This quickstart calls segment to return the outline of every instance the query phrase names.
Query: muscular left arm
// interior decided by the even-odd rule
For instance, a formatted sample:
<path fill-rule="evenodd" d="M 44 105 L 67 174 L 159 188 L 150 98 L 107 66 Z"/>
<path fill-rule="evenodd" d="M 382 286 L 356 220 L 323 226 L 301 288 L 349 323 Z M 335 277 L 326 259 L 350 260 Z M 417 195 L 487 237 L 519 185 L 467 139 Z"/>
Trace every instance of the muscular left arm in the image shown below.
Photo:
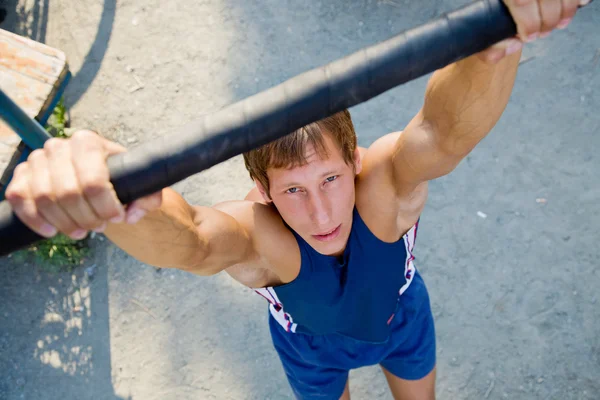
<path fill-rule="evenodd" d="M 402 133 L 398 135 L 393 148 L 392 158 L 395 186 L 403 191 L 411 191 L 422 182 L 442 176 L 452 171 L 467 154 L 487 135 L 497 122 L 507 105 L 514 83 L 521 52 L 519 51 L 495 64 L 486 63 L 476 55 L 450 65 L 434 73 L 428 84 L 423 107 Z"/>

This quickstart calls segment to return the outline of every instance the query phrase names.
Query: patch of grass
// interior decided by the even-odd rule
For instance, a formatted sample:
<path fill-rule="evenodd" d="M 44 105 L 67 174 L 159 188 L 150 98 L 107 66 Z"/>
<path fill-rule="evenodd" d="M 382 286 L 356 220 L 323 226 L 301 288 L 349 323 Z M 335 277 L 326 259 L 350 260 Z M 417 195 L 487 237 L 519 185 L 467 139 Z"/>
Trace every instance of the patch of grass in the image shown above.
<path fill-rule="evenodd" d="M 36 263 L 43 270 L 54 273 L 65 272 L 71 272 L 73 269 L 82 264 L 86 256 L 91 252 L 88 243 L 88 239 L 78 241 L 71 239 L 64 235 L 60 234 L 52 238 L 41 241 L 25 249 L 18 251 L 12 255 L 15 262 L 22 263 L 29 261 Z"/>
<path fill-rule="evenodd" d="M 61 98 L 58 103 L 49 119 L 47 124 L 45 128 L 52 136 L 64 138 L 68 137 L 65 132 L 67 121 L 67 116 L 66 109 L 63 98 Z"/>
<path fill-rule="evenodd" d="M 36 263 L 44 270 L 55 273 L 70 271 L 83 263 L 84 259 L 90 252 L 88 239 L 77 241 L 60 234 L 52 238 L 41 241 L 25 249 L 18 251 L 13 254 L 13 259 L 20 263 L 30 260 Z M 66 110 L 62 97 L 48 121 L 46 129 L 52 136 L 66 138 L 65 128 L 67 123 Z"/>

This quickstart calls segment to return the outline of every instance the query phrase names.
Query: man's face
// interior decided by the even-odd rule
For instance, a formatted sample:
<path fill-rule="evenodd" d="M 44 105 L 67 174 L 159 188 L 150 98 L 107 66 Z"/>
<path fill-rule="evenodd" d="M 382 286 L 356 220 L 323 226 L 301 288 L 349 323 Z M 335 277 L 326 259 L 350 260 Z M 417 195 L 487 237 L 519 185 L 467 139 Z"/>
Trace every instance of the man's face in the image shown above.
<path fill-rule="evenodd" d="M 325 134 L 324 138 L 328 156 L 321 159 L 311 145 L 307 145 L 305 157 L 307 161 L 307 165 L 290 168 L 270 168 L 267 172 L 270 184 L 270 196 L 285 222 L 319 253 L 327 255 L 339 255 L 343 253 L 351 230 L 353 210 L 355 203 L 355 175 L 359 173 L 361 168 L 359 150 L 355 151 L 355 168 L 344 161 L 341 151 L 329 135 Z"/>

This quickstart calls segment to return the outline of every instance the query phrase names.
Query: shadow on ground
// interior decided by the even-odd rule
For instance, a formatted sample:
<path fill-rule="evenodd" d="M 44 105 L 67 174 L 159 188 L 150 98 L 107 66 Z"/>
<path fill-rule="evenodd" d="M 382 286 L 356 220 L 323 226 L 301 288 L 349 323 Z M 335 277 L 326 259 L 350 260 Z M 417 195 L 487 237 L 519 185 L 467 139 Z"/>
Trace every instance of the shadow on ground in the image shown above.
<path fill-rule="evenodd" d="M 49 0 L 34 0 L 33 2 L 25 4 L 16 0 L 5 0 L 0 2 L 0 8 L 5 10 L 5 16 L 4 20 L 0 22 L 0 28 L 17 34 L 23 36 L 28 37 L 36 41 L 44 43 L 46 39 L 46 33 L 48 21 L 48 14 Z"/>
<path fill-rule="evenodd" d="M 86 398 L 84 393 L 90 393 L 88 398 L 101 399 L 116 399 L 111 382 L 111 362 L 108 305 L 107 269 L 103 260 L 93 257 L 72 273 L 50 274 L 29 263 L 15 262 L 10 258 L 2 258 L 2 277 L 0 284 L 0 368 L 3 372 L 0 389 L 0 399 L 59 399 L 72 398 L 74 393 L 79 393 L 78 398 Z M 19 349 L 14 349 L 15 338 L 19 338 Z"/>

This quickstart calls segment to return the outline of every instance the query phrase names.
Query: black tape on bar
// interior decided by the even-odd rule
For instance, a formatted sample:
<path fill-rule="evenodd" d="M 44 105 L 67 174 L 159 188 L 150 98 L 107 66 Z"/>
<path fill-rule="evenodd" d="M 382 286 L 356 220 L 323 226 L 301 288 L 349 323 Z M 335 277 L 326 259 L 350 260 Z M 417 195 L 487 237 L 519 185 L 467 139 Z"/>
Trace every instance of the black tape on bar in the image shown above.
<path fill-rule="evenodd" d="M 516 25 L 501 0 L 480 0 L 428 23 L 324 66 L 301 74 L 281 84 L 206 116 L 182 129 L 179 133 L 146 143 L 128 152 L 111 157 L 108 161 L 111 179 L 120 200 L 125 204 L 166 187 L 228 159 L 279 138 L 301 127 L 368 100 L 390 89 L 481 51 L 494 44 L 516 34 Z M 12 213 L 4 202 L 0 207 L 0 256 L 38 240 L 39 236 L 27 230 Z"/>

